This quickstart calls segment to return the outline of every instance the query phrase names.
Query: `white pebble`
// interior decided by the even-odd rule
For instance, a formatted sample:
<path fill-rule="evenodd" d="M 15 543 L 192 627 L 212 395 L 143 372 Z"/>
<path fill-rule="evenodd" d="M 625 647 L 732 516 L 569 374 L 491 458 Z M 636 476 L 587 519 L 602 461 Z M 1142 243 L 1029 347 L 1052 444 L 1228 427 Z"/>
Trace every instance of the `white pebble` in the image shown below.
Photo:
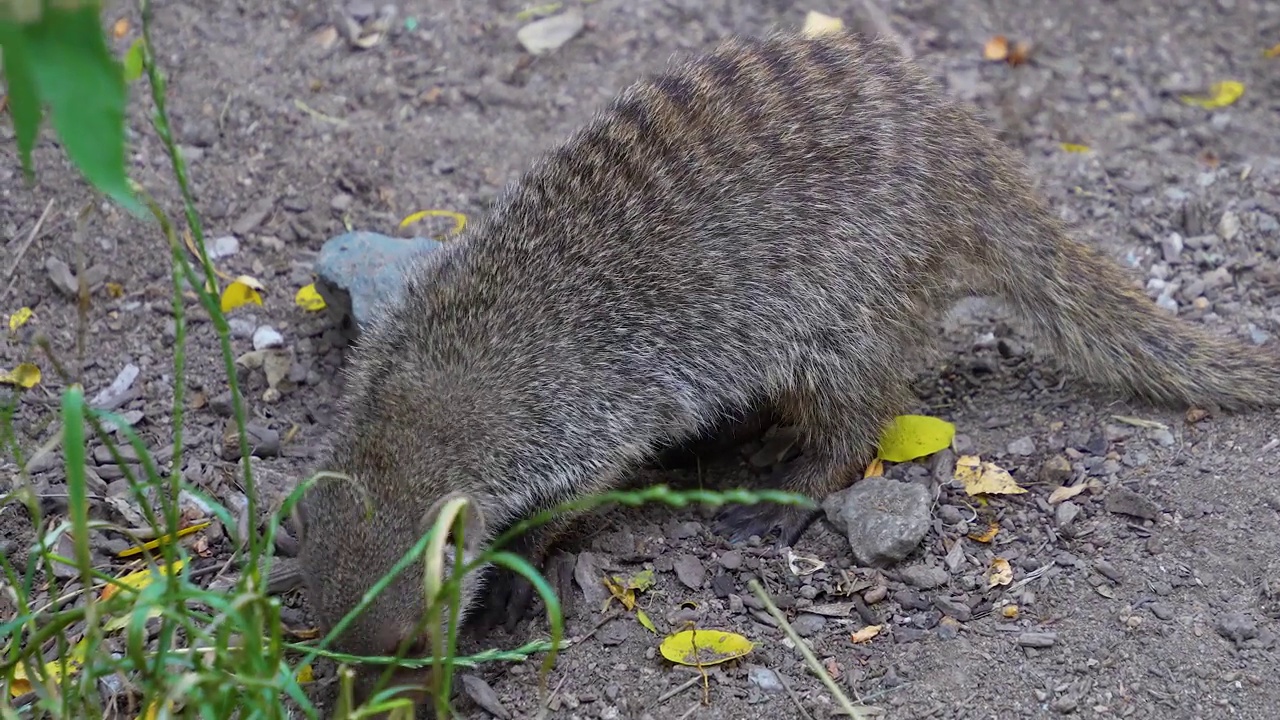
<path fill-rule="evenodd" d="M 284 339 L 282 335 L 272 327 L 264 325 L 257 328 L 253 333 L 252 342 L 254 350 L 261 350 L 280 347 L 284 344 Z"/>
<path fill-rule="evenodd" d="M 206 249 L 210 259 L 215 260 L 231 256 L 237 253 L 239 249 L 239 241 L 236 237 L 228 235 L 216 238 L 208 242 Z"/>

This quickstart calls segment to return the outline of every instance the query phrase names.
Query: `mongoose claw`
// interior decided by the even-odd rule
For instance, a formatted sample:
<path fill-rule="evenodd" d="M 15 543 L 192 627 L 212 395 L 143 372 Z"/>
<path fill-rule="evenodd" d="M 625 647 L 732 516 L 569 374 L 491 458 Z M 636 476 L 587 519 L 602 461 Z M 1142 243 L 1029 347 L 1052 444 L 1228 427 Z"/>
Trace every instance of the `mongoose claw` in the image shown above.
<path fill-rule="evenodd" d="M 732 543 L 743 543 L 753 536 L 764 538 L 773 534 L 779 547 L 792 547 L 819 516 L 818 512 L 769 503 L 758 503 L 750 505 L 737 505 L 727 508 L 717 515 L 715 522 L 716 533 L 728 538 Z"/>

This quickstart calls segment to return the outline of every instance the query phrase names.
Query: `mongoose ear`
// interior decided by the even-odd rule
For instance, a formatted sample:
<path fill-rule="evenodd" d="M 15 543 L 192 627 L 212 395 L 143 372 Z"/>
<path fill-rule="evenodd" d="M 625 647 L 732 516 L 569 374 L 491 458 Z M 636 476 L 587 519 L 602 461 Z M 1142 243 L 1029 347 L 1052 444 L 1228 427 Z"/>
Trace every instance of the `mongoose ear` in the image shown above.
<path fill-rule="evenodd" d="M 460 492 L 455 492 L 442 497 L 433 504 L 424 516 L 421 533 L 425 534 L 440 518 L 441 513 L 447 508 L 454 506 L 454 501 L 467 500 L 458 511 L 463 519 L 462 548 L 465 554 L 474 554 L 486 538 L 486 520 L 482 509 L 473 497 Z M 449 539 L 453 544 L 458 545 L 453 528 L 449 529 Z"/>

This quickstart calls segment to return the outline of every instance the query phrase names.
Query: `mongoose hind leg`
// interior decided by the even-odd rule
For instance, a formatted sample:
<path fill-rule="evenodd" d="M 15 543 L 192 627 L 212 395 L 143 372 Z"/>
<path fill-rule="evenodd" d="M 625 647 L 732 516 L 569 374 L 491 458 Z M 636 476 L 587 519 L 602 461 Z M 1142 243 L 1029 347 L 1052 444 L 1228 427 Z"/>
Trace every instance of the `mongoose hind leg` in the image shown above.
<path fill-rule="evenodd" d="M 879 437 L 885 427 L 907 402 L 909 388 L 905 380 L 890 371 L 877 383 L 866 383 L 868 376 L 844 367 L 814 373 L 778 402 L 778 407 L 800 431 L 803 449 L 802 455 L 778 471 L 770 484 L 780 489 L 806 495 L 818 503 L 829 494 L 847 487 L 874 456 Z M 778 547 L 792 547 L 819 516 L 821 511 L 769 503 L 728 507 L 717 516 L 717 531 L 734 542 L 742 542 L 754 535 L 763 538 L 775 532 Z M 850 383 L 832 383 L 843 376 L 850 376 Z M 863 382 L 851 382 L 856 377 Z"/>

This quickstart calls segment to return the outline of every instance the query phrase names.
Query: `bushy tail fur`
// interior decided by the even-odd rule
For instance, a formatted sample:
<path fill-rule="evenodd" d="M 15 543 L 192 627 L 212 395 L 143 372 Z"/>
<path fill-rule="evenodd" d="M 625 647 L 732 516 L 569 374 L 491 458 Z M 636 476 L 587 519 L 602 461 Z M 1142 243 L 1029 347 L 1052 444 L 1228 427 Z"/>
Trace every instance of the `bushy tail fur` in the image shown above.
<path fill-rule="evenodd" d="M 1206 329 L 1181 320 L 1159 307 L 1142 292 L 1121 266 L 1100 252 L 1070 238 L 1059 221 L 1048 212 L 1022 213 L 1023 230 L 1034 233 L 1013 243 L 996 243 L 995 247 L 1012 249 L 1012 256 L 987 268 L 1001 268 L 1002 276 L 990 278 L 1008 303 L 1031 324 L 1067 367 L 1085 379 L 1165 405 L 1199 405 L 1231 410 L 1280 406 L 1280 352 L 1213 335 Z"/>

